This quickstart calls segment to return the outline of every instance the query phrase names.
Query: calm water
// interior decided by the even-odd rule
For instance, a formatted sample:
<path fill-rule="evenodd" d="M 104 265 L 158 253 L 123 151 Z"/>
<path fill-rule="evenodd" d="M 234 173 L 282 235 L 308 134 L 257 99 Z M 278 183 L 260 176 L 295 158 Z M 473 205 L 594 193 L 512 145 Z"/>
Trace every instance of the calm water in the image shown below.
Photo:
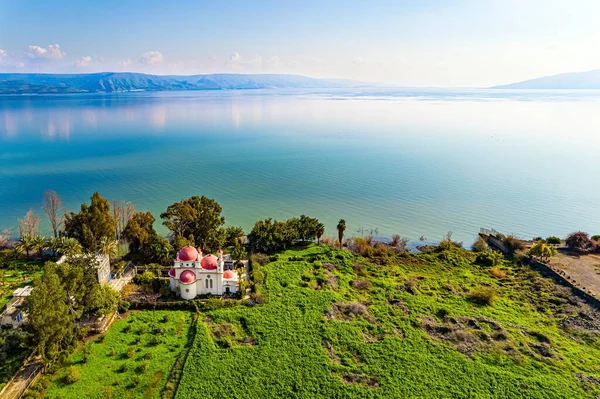
<path fill-rule="evenodd" d="M 132 200 L 139 210 L 151 210 L 157 217 L 169 204 L 199 193 L 216 199 L 223 207 L 227 223 L 250 228 L 255 220 L 267 217 L 284 218 L 304 213 L 325 221 L 328 235 L 333 235 L 337 219 L 346 218 L 350 235 L 361 229 L 378 229 L 379 235 L 399 234 L 414 239 L 422 235 L 437 240 L 451 229 L 455 238 L 470 243 L 482 226 L 526 237 L 555 234 L 561 236 L 578 229 L 600 234 L 600 161 L 600 92 L 536 92 L 375 89 L 367 90 L 183 92 L 179 93 L 10 97 L 0 97 L 0 228 L 16 228 L 17 221 L 30 207 L 39 212 L 44 190 L 56 189 L 69 209 L 75 210 L 97 189 L 107 198 Z M 158 221 L 156 227 L 165 232 Z"/>

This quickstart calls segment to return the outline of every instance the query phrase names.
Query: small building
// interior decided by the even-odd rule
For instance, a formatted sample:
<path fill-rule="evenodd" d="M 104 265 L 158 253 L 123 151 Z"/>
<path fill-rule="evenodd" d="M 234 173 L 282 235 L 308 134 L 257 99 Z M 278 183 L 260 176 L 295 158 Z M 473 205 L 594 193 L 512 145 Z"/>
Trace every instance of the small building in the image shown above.
<path fill-rule="evenodd" d="M 23 325 L 26 321 L 27 315 L 22 308 L 25 304 L 26 298 L 30 295 L 33 288 L 32 286 L 28 286 L 17 289 L 13 293 L 13 298 L 7 303 L 5 311 L 0 316 L 0 328 L 15 328 Z"/>
<path fill-rule="evenodd" d="M 179 251 L 173 267 L 169 270 L 170 289 L 173 291 L 178 291 L 182 299 L 193 299 L 197 296 L 206 294 L 217 295 L 233 295 L 237 292 L 239 285 L 239 277 L 237 272 L 233 268 L 233 261 L 229 255 L 224 256 L 222 250 L 218 250 L 218 257 L 212 254 L 202 255 L 202 251 L 189 246 L 183 248 Z"/>
<path fill-rule="evenodd" d="M 111 277 L 110 270 L 111 272 L 109 256 L 105 255 L 95 254 L 97 255 L 93 255 L 98 263 L 97 276 L 98 282 L 102 284 L 107 283 L 111 280 Z M 57 262 L 57 264 L 61 264 L 67 260 L 67 256 L 62 256 Z M 74 255 L 74 257 L 81 257 L 85 255 L 77 254 L 79 255 Z"/>

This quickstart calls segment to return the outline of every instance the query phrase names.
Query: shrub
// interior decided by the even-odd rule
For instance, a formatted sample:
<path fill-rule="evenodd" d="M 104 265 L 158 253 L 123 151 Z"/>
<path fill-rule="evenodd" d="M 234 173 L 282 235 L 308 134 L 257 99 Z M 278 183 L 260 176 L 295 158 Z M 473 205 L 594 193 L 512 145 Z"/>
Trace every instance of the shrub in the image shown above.
<path fill-rule="evenodd" d="M 264 273 L 260 270 L 255 269 L 252 273 L 253 280 L 255 284 L 259 284 L 263 283 L 264 279 Z"/>
<path fill-rule="evenodd" d="M 482 237 L 478 237 L 476 241 L 472 244 L 472 251 L 475 252 L 483 252 L 487 250 L 488 248 L 488 246 L 484 239 Z"/>
<path fill-rule="evenodd" d="M 352 287 L 358 290 L 362 291 L 370 289 L 372 285 L 368 280 L 358 279 L 360 280 L 354 280 L 352 283 Z"/>
<path fill-rule="evenodd" d="M 134 283 L 141 285 L 149 286 L 153 283 L 152 282 L 156 277 L 156 276 L 153 272 L 149 271 L 146 271 L 140 275 L 136 275 L 133 279 Z"/>
<path fill-rule="evenodd" d="M 502 279 L 506 277 L 506 272 L 501 269 L 497 267 L 492 267 L 490 270 L 490 274 L 496 278 L 498 279 Z"/>
<path fill-rule="evenodd" d="M 549 260 L 549 258 L 557 255 L 557 251 L 555 247 L 549 245 L 544 241 L 540 239 L 529 251 L 529 255 L 536 257 L 543 261 Z"/>
<path fill-rule="evenodd" d="M 134 375 L 132 379 L 132 385 L 134 386 L 138 386 L 141 382 L 141 377 L 138 375 Z"/>
<path fill-rule="evenodd" d="M 493 305 L 494 300 L 496 295 L 496 293 L 494 289 L 490 287 L 478 287 L 470 292 L 468 296 L 473 302 L 484 305 Z"/>
<path fill-rule="evenodd" d="M 600 235 L 594 235 L 590 238 L 594 241 L 599 244 L 600 244 Z"/>
<path fill-rule="evenodd" d="M 561 239 L 555 236 L 548 236 L 550 237 L 546 238 L 546 242 L 549 244 L 559 244 L 561 243 Z"/>
<path fill-rule="evenodd" d="M 256 253 L 251 256 L 251 262 L 256 263 L 262 266 L 264 266 L 270 263 L 270 258 L 267 254 L 261 253 Z"/>
<path fill-rule="evenodd" d="M 69 384 L 75 383 L 76 382 L 80 380 L 81 376 L 79 370 L 74 366 L 70 366 L 67 371 L 66 378 L 65 376 L 65 381 Z"/>
<path fill-rule="evenodd" d="M 524 249 L 524 246 L 521 240 L 514 236 L 507 236 L 502 239 L 502 241 L 507 251 L 511 254 L 513 254 L 518 251 Z"/>
<path fill-rule="evenodd" d="M 118 309 L 119 313 L 125 313 L 129 310 L 130 304 L 130 302 L 124 300 L 120 300 L 118 305 Z"/>
<path fill-rule="evenodd" d="M 593 251 L 597 246 L 596 242 L 590 239 L 588 233 L 582 232 L 575 232 L 565 239 L 566 244 L 569 249 L 577 251 L 584 252 Z"/>
<path fill-rule="evenodd" d="M 128 358 L 133 358 L 135 355 L 135 349 L 133 348 L 129 348 L 126 355 L 127 355 Z"/>
<path fill-rule="evenodd" d="M 493 251 L 487 251 L 479 253 L 478 253 L 475 260 L 475 263 L 482 266 L 495 266 L 500 263 L 502 259 L 501 255 Z"/>

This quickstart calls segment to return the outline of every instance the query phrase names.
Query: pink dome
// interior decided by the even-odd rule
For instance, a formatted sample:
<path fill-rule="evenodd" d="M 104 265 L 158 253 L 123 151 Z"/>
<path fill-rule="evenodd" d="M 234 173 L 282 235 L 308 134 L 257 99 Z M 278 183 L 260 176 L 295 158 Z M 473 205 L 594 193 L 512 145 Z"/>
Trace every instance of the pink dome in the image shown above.
<path fill-rule="evenodd" d="M 186 246 L 179 251 L 178 256 L 181 261 L 193 261 L 197 260 L 198 256 L 198 252 L 195 248 L 190 246 Z"/>
<path fill-rule="evenodd" d="M 201 267 L 207 270 L 216 270 L 217 268 L 217 262 L 218 258 L 215 256 L 211 254 L 204 256 L 201 261 Z"/>
<path fill-rule="evenodd" d="M 176 277 L 176 272 L 174 268 L 172 267 L 169 271 L 169 276 L 174 277 Z"/>
<path fill-rule="evenodd" d="M 230 279 L 234 278 L 234 273 L 230 270 L 226 270 L 223 275 L 223 278 L 226 279 Z"/>
<path fill-rule="evenodd" d="M 184 270 L 181 274 L 179 279 L 182 284 L 190 284 L 195 282 L 196 281 L 196 277 L 193 271 L 189 270 Z"/>
<path fill-rule="evenodd" d="M 219 254 L 223 254 L 223 253 L 222 249 L 220 249 L 216 252 Z"/>

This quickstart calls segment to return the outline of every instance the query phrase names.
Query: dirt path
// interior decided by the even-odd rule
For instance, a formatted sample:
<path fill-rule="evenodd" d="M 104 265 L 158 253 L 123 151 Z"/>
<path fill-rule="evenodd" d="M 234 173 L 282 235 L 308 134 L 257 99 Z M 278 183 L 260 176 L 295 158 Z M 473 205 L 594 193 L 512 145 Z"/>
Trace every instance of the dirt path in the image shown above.
<path fill-rule="evenodd" d="M 42 363 L 35 361 L 20 369 L 11 381 L 7 385 L 0 395 L 1 399 L 19 399 L 42 369 Z"/>
<path fill-rule="evenodd" d="M 551 259 L 550 264 L 554 269 L 562 270 L 576 286 L 582 288 L 587 292 L 591 292 L 592 295 L 600 300 L 600 256 L 596 254 L 586 254 L 582 255 L 561 248 L 557 257 Z"/>

